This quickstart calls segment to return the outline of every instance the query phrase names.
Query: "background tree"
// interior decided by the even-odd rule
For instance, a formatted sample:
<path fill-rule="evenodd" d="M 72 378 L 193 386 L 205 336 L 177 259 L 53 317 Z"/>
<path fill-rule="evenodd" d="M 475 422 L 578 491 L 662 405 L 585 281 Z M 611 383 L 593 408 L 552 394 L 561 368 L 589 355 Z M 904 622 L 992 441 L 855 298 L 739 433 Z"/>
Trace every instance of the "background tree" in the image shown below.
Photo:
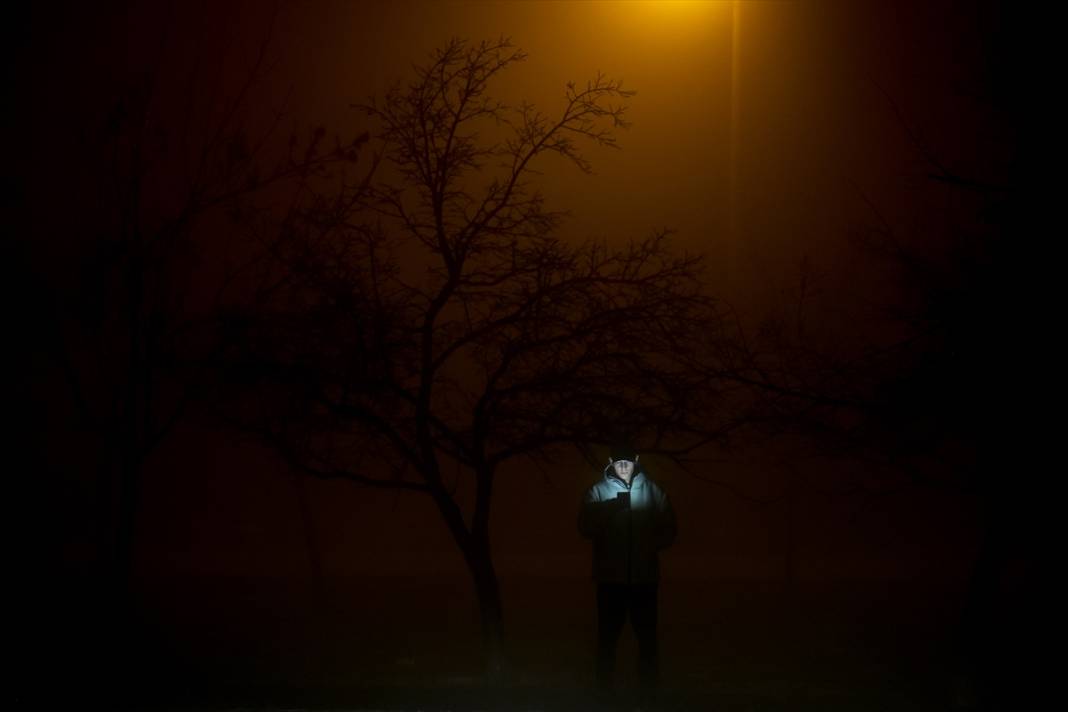
<path fill-rule="evenodd" d="M 284 114 L 279 109 L 265 115 L 256 104 L 267 75 L 272 36 L 269 27 L 252 49 L 249 65 L 230 81 L 209 82 L 209 73 L 227 74 L 228 66 L 209 66 L 168 43 L 168 26 L 149 58 L 80 105 L 70 136 L 53 140 L 65 148 L 61 181 L 45 160 L 28 173 L 27 212 L 36 215 L 25 227 L 26 293 L 40 295 L 31 316 L 40 357 L 28 370 L 29 401 L 49 406 L 35 435 L 47 448 L 45 467 L 57 470 L 52 479 L 82 496 L 59 516 L 39 515 L 60 546 L 93 538 L 88 568 L 97 574 L 103 611 L 97 618 L 109 640 L 121 639 L 133 610 L 131 586 L 142 485 L 151 468 L 149 461 L 206 393 L 215 364 L 235 337 L 234 324 L 218 319 L 221 305 L 255 297 L 244 281 L 268 247 L 243 240 L 250 219 L 267 203 L 299 192 L 299 187 L 354 161 L 362 139 L 329 146 L 323 128 L 299 137 L 296 128 L 287 146 L 276 138 Z M 56 184 L 68 181 L 80 187 L 63 210 L 56 210 Z"/>
<path fill-rule="evenodd" d="M 1035 320 L 1042 303 L 1032 252 L 1020 247 L 1041 231 L 1023 205 L 1022 175 L 1014 163 L 993 152 L 969 170 L 950 165 L 888 95 L 888 103 L 923 166 L 922 188 L 952 216 L 928 231 L 889 222 L 871 202 L 873 221 L 851 235 L 860 256 L 867 258 L 896 285 L 893 294 L 872 304 L 864 320 L 881 337 L 850 353 L 815 347 L 798 336 L 800 329 L 779 329 L 761 379 L 781 422 L 804 433 L 823 455 L 865 464 L 846 491 L 874 498 L 910 487 L 936 488 L 975 504 L 978 527 L 977 551 L 960 609 L 957 652 L 971 687 L 958 702 L 999 707 L 1028 694 L 1026 660 L 1018 651 L 1032 650 L 1031 632 L 1041 626 L 1035 606 L 1024 598 L 1038 592 L 1037 568 L 1041 550 L 1051 539 L 1049 501 L 1034 495 L 1043 490 L 1043 469 L 1034 455 L 1043 438 L 1035 425 L 1037 385 L 1033 374 L 1041 372 L 1042 354 L 1030 345 L 1041 330 Z M 1011 135 L 1018 118 L 1010 53 L 997 54 L 966 105 L 985 121 L 984 129 L 993 136 Z M 990 141 L 1012 158 L 1018 148 L 1014 140 Z"/>
<path fill-rule="evenodd" d="M 309 195 L 285 220 L 274 269 L 289 277 L 267 307 L 249 316 L 254 322 L 239 371 L 249 386 L 239 418 L 265 436 L 296 467 L 316 477 L 346 479 L 360 485 L 417 492 L 431 497 L 464 559 L 477 595 L 490 670 L 501 669 L 502 603 L 492 554 L 491 513 L 495 481 L 517 457 L 545 462 L 567 445 L 592 456 L 590 446 L 627 436 L 645 451 L 681 457 L 728 432 L 740 422 L 725 377 L 740 358 L 725 309 L 705 294 L 700 257 L 674 252 L 664 231 L 615 249 L 600 241 L 566 242 L 556 234 L 562 215 L 548 210 L 533 181 L 537 164 L 556 155 L 589 172 L 581 142 L 614 148 L 630 92 L 606 76 L 566 87 L 562 111 L 552 119 L 528 104 L 508 108 L 489 94 L 490 81 L 525 56 L 505 40 L 472 44 L 455 40 L 434 52 L 409 85 L 392 88 L 381 101 L 362 107 L 373 121 L 384 165 L 378 181 L 366 187 Z"/>

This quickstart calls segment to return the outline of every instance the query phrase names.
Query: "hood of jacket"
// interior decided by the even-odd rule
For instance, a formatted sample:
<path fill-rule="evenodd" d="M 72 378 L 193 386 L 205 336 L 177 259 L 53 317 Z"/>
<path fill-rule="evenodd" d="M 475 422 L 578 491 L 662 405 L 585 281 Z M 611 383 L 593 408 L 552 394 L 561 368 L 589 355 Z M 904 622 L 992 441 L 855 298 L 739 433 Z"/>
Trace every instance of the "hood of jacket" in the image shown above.
<path fill-rule="evenodd" d="M 633 488 L 637 486 L 640 478 L 643 487 L 646 479 L 643 471 L 637 462 L 629 484 L 627 483 L 615 473 L 614 467 L 610 464 L 605 467 L 603 471 L 603 480 L 611 485 L 613 482 L 622 487 L 622 492 Z"/>

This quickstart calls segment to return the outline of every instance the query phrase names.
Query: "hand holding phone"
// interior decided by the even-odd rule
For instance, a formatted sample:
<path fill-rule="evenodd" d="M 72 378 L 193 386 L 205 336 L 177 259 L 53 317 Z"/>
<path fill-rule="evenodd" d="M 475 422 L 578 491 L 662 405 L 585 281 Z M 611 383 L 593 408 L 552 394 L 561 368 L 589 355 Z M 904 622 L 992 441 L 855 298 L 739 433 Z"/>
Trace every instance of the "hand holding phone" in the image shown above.
<path fill-rule="evenodd" d="M 630 507 L 630 491 L 618 492 L 616 499 L 617 503 L 620 507 L 625 509 Z"/>

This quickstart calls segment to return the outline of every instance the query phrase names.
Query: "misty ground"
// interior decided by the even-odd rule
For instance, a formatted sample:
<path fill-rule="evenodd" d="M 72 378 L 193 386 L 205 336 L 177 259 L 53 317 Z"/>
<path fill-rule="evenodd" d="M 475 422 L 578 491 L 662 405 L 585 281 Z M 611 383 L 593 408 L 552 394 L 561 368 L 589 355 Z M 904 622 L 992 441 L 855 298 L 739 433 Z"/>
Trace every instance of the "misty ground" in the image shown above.
<path fill-rule="evenodd" d="M 485 686 L 480 678 L 476 608 L 465 580 L 444 578 L 329 579 L 319 582 L 221 577 L 143 581 L 139 652 L 129 669 L 111 671 L 138 709 L 590 709 L 602 704 L 591 689 L 595 611 L 592 585 L 585 579 L 505 578 L 503 584 L 507 609 L 509 677 L 501 686 Z M 792 592 L 776 581 L 665 581 L 661 587 L 662 708 L 726 710 L 917 710 L 967 707 L 970 693 L 955 668 L 951 636 L 959 592 L 953 586 L 879 581 L 797 585 Z M 99 672 L 79 682 L 78 670 L 91 670 L 99 634 L 88 620 L 55 632 L 72 642 L 53 656 L 54 675 L 88 689 L 99 684 Z M 638 704 L 632 679 L 636 647 L 629 627 L 620 643 L 620 689 L 614 702 L 627 709 Z"/>

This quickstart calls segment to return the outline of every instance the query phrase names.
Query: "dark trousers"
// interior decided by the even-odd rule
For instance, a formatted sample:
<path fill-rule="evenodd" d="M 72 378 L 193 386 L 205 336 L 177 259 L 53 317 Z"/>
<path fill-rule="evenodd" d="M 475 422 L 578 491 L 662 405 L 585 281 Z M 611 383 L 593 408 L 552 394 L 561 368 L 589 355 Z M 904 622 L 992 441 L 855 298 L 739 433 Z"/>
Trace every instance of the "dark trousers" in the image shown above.
<path fill-rule="evenodd" d="M 599 686 L 606 688 L 613 685 L 616 646 L 628 616 L 637 640 L 639 649 L 638 670 L 639 680 L 644 687 L 655 687 L 658 678 L 657 619 L 657 584 L 621 584 L 599 583 L 597 587 L 598 619 L 597 676 Z"/>

